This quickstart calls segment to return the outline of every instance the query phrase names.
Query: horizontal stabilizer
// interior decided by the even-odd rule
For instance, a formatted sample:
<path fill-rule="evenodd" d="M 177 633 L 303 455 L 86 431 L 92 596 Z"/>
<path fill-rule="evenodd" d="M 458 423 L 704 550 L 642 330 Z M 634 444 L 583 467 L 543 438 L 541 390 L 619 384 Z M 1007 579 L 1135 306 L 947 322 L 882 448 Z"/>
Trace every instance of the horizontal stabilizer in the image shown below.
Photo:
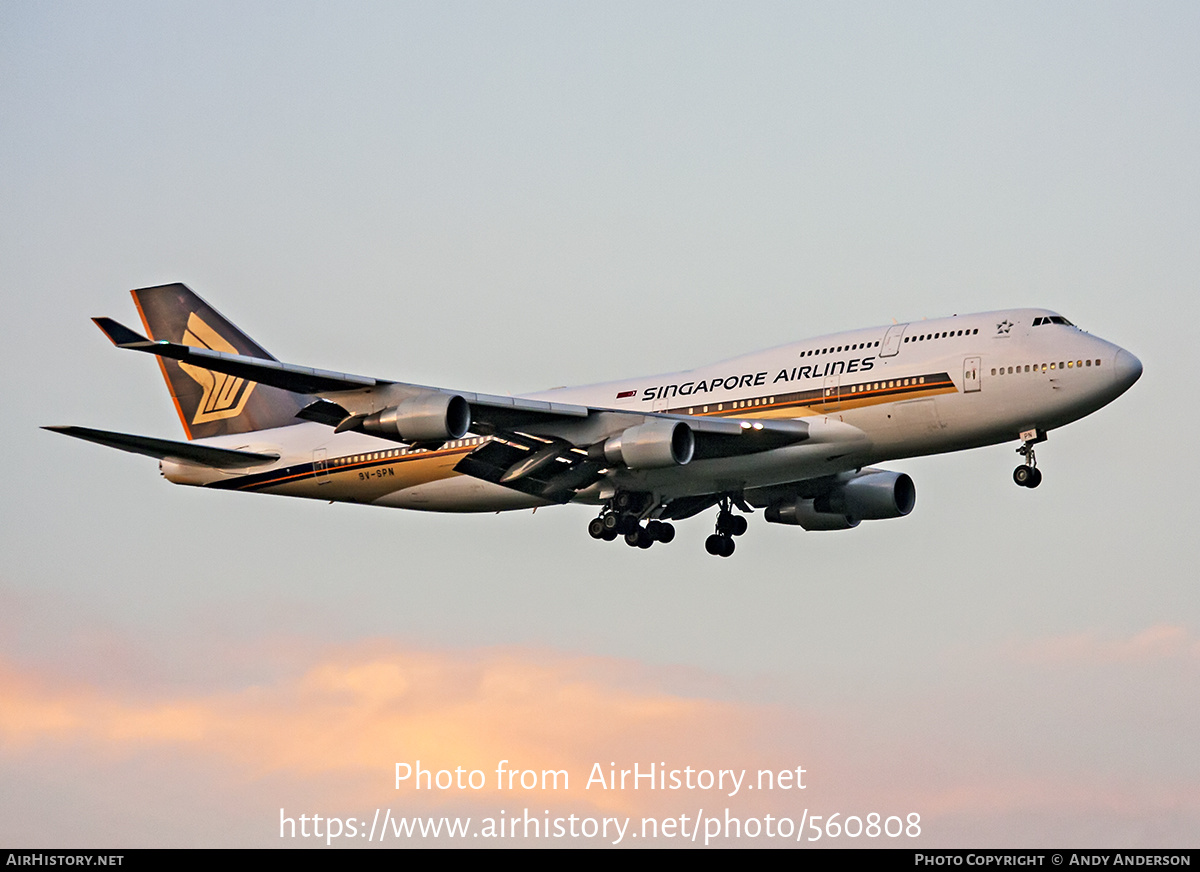
<path fill-rule="evenodd" d="M 47 426 L 42 428 L 106 446 L 161 459 L 168 459 L 199 464 L 220 469 L 240 469 L 258 466 L 278 460 L 280 455 L 219 448 L 194 443 L 173 441 L 73 426 Z"/>
<path fill-rule="evenodd" d="M 130 350 L 142 351 L 212 371 L 219 372 L 301 394 L 361 389 L 387 383 L 373 378 L 321 370 L 203 348 L 199 348 L 163 340 L 150 340 L 111 318 L 92 319 L 117 347 Z"/>
<path fill-rule="evenodd" d="M 114 345 L 121 347 L 150 342 L 147 338 L 126 327 L 113 319 L 106 317 L 99 317 L 91 319 L 100 328 Z"/>

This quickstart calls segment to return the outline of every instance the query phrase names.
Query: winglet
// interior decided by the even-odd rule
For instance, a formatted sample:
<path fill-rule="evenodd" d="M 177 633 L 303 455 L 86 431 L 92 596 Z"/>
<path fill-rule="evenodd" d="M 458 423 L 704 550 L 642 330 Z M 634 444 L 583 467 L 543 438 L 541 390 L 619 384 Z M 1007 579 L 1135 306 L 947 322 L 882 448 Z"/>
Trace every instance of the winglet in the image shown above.
<path fill-rule="evenodd" d="M 99 317 L 91 319 L 100 328 L 114 345 L 118 347 L 124 347 L 142 344 L 150 344 L 150 340 L 111 318 L 105 317 Z"/>

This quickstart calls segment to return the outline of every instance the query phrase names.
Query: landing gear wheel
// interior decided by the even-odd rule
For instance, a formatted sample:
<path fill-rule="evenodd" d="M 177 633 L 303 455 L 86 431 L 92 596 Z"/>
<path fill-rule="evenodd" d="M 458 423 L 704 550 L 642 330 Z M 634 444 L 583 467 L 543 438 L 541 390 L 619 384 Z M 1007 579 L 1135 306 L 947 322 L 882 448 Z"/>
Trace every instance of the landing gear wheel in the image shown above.
<path fill-rule="evenodd" d="M 1015 468 L 1013 475 L 1013 480 L 1018 486 L 1025 487 L 1030 487 L 1035 468 L 1026 465 L 1022 465 Z"/>
<path fill-rule="evenodd" d="M 657 536 L 658 540 L 664 544 L 669 543 L 675 538 L 675 528 L 670 522 L 661 522 Z"/>
<path fill-rule="evenodd" d="M 652 546 L 655 540 L 650 535 L 645 528 L 638 526 L 632 531 L 625 534 L 625 541 L 629 546 L 643 549 L 647 549 Z"/>
<path fill-rule="evenodd" d="M 710 554 L 715 556 L 728 557 L 734 553 L 735 546 L 732 538 L 728 536 L 719 534 L 712 534 L 706 540 L 705 545 L 706 551 Z"/>
<path fill-rule="evenodd" d="M 591 537 L 598 540 L 603 538 L 606 530 L 603 518 L 598 517 L 589 522 L 588 527 L 588 532 Z"/>
<path fill-rule="evenodd" d="M 615 534 L 620 532 L 620 526 L 621 516 L 611 512 L 604 515 L 601 519 L 605 529 L 611 531 Z"/>
<path fill-rule="evenodd" d="M 725 495 L 720 499 L 714 534 L 706 539 L 706 549 L 709 553 L 717 556 L 728 557 L 732 555 L 735 548 L 733 537 L 745 534 L 748 528 L 748 520 L 743 516 L 734 514 L 733 509 L 735 505 L 742 511 L 749 512 L 753 510 L 739 497 Z"/>
<path fill-rule="evenodd" d="M 1039 468 L 1034 467 L 1031 471 L 1031 476 L 1026 486 L 1031 489 L 1039 486 L 1042 480 L 1042 474 Z"/>

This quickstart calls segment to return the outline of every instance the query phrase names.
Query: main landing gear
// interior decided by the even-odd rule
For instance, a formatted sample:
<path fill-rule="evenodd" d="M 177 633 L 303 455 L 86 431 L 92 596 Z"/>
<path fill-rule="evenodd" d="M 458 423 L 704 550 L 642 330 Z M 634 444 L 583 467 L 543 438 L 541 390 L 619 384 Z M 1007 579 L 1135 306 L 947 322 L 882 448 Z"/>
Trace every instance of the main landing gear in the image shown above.
<path fill-rule="evenodd" d="M 1042 472 L 1037 468 L 1034 445 L 1046 440 L 1046 434 L 1041 430 L 1024 431 L 1021 435 L 1024 444 L 1016 450 L 1024 459 L 1024 464 L 1016 467 L 1013 473 L 1014 482 L 1020 487 L 1034 488 L 1038 487 L 1042 480 Z"/>
<path fill-rule="evenodd" d="M 593 539 L 611 541 L 623 536 L 628 546 L 647 549 L 656 542 L 669 543 L 676 537 L 674 524 L 656 519 L 645 520 L 657 506 L 650 495 L 622 491 L 617 494 L 588 525 L 588 533 Z M 744 534 L 748 527 L 747 518 L 733 513 L 735 499 L 727 496 L 720 499 L 715 533 L 706 538 L 705 547 L 708 553 L 717 556 L 730 557 L 735 549 L 733 538 Z M 740 498 L 735 505 L 744 511 L 752 511 Z"/>
<path fill-rule="evenodd" d="M 748 527 L 748 522 L 744 516 L 732 514 L 731 499 L 727 497 L 721 500 L 716 525 L 716 532 L 707 538 L 705 544 L 706 551 L 713 556 L 730 557 L 736 548 L 732 537 L 744 535 Z"/>
<path fill-rule="evenodd" d="M 641 520 L 647 512 L 649 501 L 646 495 L 621 491 L 605 508 L 600 516 L 589 522 L 588 533 L 595 539 L 612 541 L 622 535 L 629 546 L 647 549 L 657 542 L 670 543 L 675 537 L 675 529 L 672 524 L 658 520 L 651 520 L 642 525 Z"/>

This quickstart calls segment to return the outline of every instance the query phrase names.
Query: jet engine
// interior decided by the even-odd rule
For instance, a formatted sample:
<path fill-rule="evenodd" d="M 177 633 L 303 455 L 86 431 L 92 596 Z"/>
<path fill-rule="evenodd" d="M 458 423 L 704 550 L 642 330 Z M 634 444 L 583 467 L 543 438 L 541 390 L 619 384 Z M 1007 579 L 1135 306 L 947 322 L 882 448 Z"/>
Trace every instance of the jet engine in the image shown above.
<path fill-rule="evenodd" d="M 859 523 L 859 519 L 848 515 L 817 511 L 814 507 L 814 499 L 797 499 L 790 502 L 773 504 L 766 509 L 764 516 L 767 522 L 802 526 L 805 530 L 814 531 L 840 530 L 855 528 Z"/>
<path fill-rule="evenodd" d="M 360 424 L 364 431 L 376 433 L 392 438 L 398 437 L 407 442 L 435 442 L 462 438 L 469 430 L 471 423 L 471 412 L 469 404 L 461 395 L 429 392 L 403 401 L 397 406 L 387 408 L 366 417 Z"/>
<path fill-rule="evenodd" d="M 886 519 L 905 516 L 910 513 L 915 505 L 915 485 L 907 474 L 867 469 L 847 480 L 837 482 L 824 493 L 812 499 L 797 499 L 772 505 L 766 510 L 765 517 L 768 522 L 798 525 L 808 530 L 836 530 L 853 528 L 862 520 Z"/>
<path fill-rule="evenodd" d="M 596 459 L 601 459 L 613 464 L 623 464 L 632 469 L 650 469 L 685 465 L 691 460 L 695 449 L 695 436 L 685 422 L 665 419 L 651 419 L 642 424 L 628 428 L 618 435 L 611 437 L 593 447 L 589 453 Z"/>

